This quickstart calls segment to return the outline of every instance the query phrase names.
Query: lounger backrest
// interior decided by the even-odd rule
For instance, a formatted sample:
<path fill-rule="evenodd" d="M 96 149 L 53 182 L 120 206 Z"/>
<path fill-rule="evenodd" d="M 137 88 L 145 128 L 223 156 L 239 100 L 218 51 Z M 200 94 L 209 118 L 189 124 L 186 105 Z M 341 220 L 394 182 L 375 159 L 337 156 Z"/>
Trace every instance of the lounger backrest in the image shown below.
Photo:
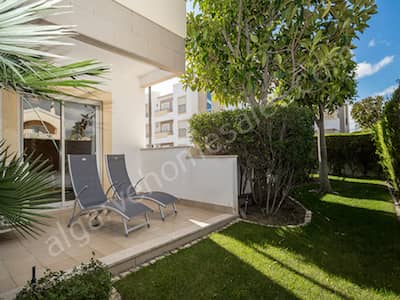
<path fill-rule="evenodd" d="M 73 188 L 75 195 L 79 200 L 80 203 L 83 208 L 104 204 L 107 200 L 107 199 L 100 181 L 97 165 L 96 156 L 94 155 L 68 155 L 69 169 L 70 174 Z"/>
<path fill-rule="evenodd" d="M 120 199 L 124 199 L 128 197 L 137 194 L 130 180 L 127 170 L 125 160 L 125 156 L 122 154 L 115 154 L 113 155 L 108 155 L 106 156 L 108 176 L 111 183 L 115 192 Z"/>

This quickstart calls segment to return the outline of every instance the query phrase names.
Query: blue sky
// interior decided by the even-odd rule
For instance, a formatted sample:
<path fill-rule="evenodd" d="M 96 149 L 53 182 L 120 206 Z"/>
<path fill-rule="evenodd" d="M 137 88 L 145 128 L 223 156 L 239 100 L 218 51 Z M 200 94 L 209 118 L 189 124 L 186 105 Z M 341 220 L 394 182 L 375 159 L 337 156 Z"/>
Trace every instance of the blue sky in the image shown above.
<path fill-rule="evenodd" d="M 378 14 L 374 15 L 369 23 L 370 27 L 361 35 L 359 40 L 355 42 L 358 48 L 354 50 L 355 55 L 355 59 L 358 64 L 358 94 L 357 99 L 361 99 L 368 96 L 380 94 L 385 96 L 389 96 L 397 85 L 395 80 L 400 79 L 400 0 L 377 0 L 378 10 Z"/>

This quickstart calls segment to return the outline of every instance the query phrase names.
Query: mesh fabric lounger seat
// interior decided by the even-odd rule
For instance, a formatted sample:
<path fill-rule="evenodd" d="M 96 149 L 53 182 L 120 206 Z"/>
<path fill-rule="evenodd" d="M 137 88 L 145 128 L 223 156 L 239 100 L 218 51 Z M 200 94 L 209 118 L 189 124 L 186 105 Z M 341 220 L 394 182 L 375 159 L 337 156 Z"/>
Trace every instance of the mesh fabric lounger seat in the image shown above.
<path fill-rule="evenodd" d="M 96 155 L 68 155 L 69 168 L 72 184 L 76 199 L 75 202 L 72 216 L 68 224 L 68 227 L 82 215 L 95 211 L 100 211 L 105 210 L 115 212 L 121 216 L 124 227 L 125 235 L 128 236 L 128 233 L 147 225 L 149 228 L 150 224 L 148 213 L 153 211 L 150 208 L 141 203 L 122 200 L 109 201 L 102 187 L 99 177 L 96 159 Z M 140 215 L 144 215 L 146 222 L 129 228 L 128 227 L 128 222 L 133 218 Z M 75 215 L 76 207 L 78 203 L 80 212 Z"/>
<path fill-rule="evenodd" d="M 177 198 L 170 194 L 162 192 L 156 191 L 138 194 L 136 191 L 136 187 L 143 178 L 138 181 L 135 185 L 132 184 L 128 174 L 126 166 L 125 157 L 123 154 L 119 154 L 115 155 L 107 155 L 106 160 L 107 170 L 108 176 L 115 194 L 120 200 L 133 200 L 142 199 L 149 200 L 155 203 L 159 206 L 161 217 L 164 222 L 165 216 L 163 209 L 170 205 L 171 205 L 175 214 L 177 214 L 176 205 Z"/>

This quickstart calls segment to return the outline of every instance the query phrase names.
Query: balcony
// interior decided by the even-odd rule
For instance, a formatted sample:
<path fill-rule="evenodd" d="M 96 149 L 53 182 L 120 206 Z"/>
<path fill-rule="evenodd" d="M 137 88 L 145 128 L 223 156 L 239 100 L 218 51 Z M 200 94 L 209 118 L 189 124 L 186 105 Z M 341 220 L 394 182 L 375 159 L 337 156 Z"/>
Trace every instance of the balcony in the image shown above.
<path fill-rule="evenodd" d="M 171 130 L 164 130 L 160 131 L 156 131 L 154 137 L 157 139 L 166 138 L 173 135 L 173 131 Z"/>
<path fill-rule="evenodd" d="M 158 109 L 155 110 L 154 113 L 156 117 L 159 117 L 167 114 L 173 112 L 172 105 L 170 106 L 172 107 L 166 107 Z"/>

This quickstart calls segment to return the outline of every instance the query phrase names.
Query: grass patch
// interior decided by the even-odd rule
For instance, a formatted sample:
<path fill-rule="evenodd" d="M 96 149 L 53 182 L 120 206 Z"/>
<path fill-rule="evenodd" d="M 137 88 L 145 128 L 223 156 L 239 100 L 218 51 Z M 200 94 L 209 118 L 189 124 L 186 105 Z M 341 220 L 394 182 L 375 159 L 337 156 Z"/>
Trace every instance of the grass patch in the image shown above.
<path fill-rule="evenodd" d="M 131 274 L 115 284 L 124 299 L 400 299 L 400 225 L 396 219 L 390 197 L 385 186 L 381 182 L 347 179 L 333 178 L 332 183 L 337 194 L 329 194 L 321 198 L 311 191 L 316 185 L 305 186 L 296 190 L 295 197 L 313 211 L 313 222 L 304 228 L 271 228 L 245 223 L 238 223 L 190 248 L 181 251 L 135 273 Z"/>

